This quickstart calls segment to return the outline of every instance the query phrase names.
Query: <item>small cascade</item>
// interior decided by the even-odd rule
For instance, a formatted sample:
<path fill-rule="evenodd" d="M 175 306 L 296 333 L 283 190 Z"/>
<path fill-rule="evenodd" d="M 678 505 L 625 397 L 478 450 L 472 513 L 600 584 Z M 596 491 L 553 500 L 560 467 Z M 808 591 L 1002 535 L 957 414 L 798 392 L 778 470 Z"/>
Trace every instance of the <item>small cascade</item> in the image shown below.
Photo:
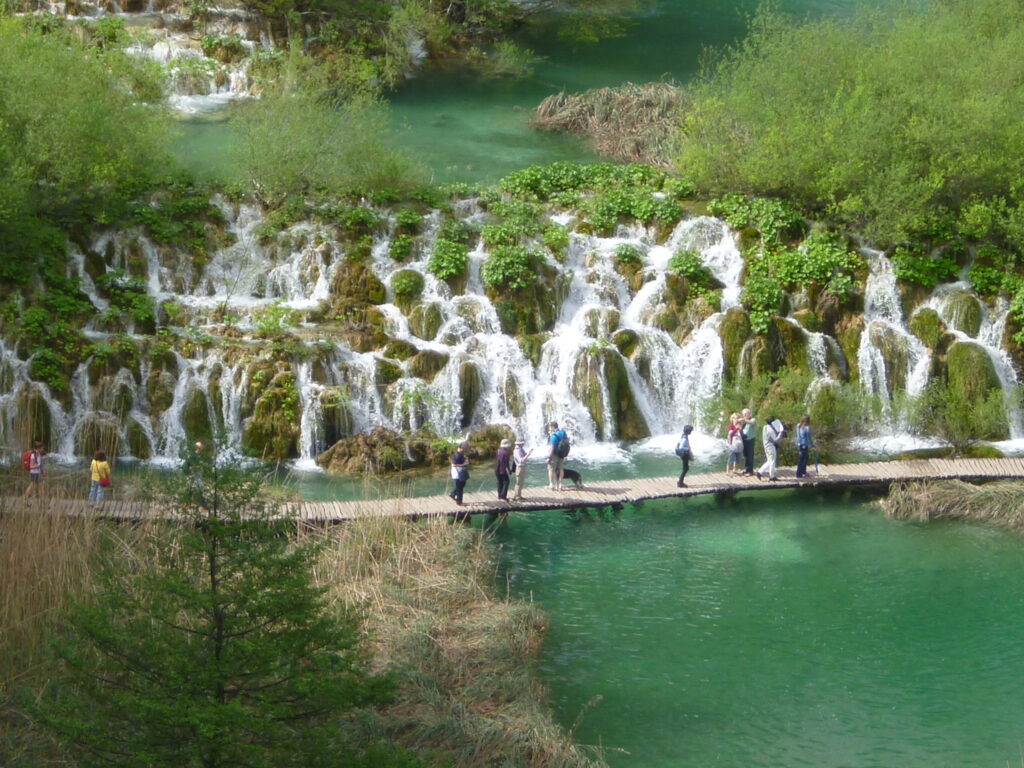
<path fill-rule="evenodd" d="M 890 260 L 880 251 L 867 249 L 862 250 L 868 262 L 869 272 L 865 293 L 864 327 L 858 351 L 858 363 L 862 385 L 866 391 L 880 402 L 887 428 L 899 426 L 893 424 L 892 399 L 894 391 L 902 389 L 911 395 L 920 394 L 927 384 L 930 366 L 930 353 L 920 340 L 906 329 L 896 279 Z"/>
<path fill-rule="evenodd" d="M 953 334 L 959 342 L 969 342 L 981 347 L 988 356 L 1005 395 L 1006 410 L 1011 439 L 1024 439 L 1024 420 L 1017 390 L 1020 384 L 1020 378 L 1009 355 L 1001 346 L 1010 309 L 1009 302 L 1000 296 L 991 307 L 978 299 L 967 280 L 937 286 L 923 307 L 934 310 L 945 323 L 948 332 Z"/>

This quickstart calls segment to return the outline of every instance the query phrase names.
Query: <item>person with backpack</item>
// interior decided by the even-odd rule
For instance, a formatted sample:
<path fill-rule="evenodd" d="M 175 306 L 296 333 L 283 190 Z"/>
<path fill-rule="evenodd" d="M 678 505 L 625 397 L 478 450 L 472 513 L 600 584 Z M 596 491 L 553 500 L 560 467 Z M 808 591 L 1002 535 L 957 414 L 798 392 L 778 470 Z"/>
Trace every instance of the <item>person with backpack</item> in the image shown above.
<path fill-rule="evenodd" d="M 469 477 L 469 462 L 465 452 L 468 450 L 468 443 L 462 442 L 458 446 L 451 458 L 451 476 L 454 481 L 454 489 L 449 495 L 459 506 L 463 506 L 463 499 L 464 489 Z"/>
<path fill-rule="evenodd" d="M 744 476 L 752 476 L 754 473 L 754 456 L 756 433 L 756 420 L 752 415 L 751 408 L 744 408 L 741 415 L 739 422 L 741 430 L 745 469 L 744 470 Z"/>
<path fill-rule="evenodd" d="M 559 427 L 557 422 L 553 421 L 549 425 L 549 455 L 547 460 L 549 476 L 549 489 L 554 490 L 562 490 L 562 484 L 564 477 L 564 461 L 569 452 L 570 445 L 567 433 Z"/>
<path fill-rule="evenodd" d="M 796 476 L 797 478 L 807 477 L 807 467 L 810 449 L 814 447 L 814 443 L 809 414 L 804 414 L 801 419 L 797 428 L 796 443 L 799 455 Z"/>
<path fill-rule="evenodd" d="M 676 446 L 675 452 L 680 458 L 682 462 L 682 470 L 677 483 L 677 487 L 683 488 L 687 487 L 684 481 L 689 468 L 690 463 L 693 459 L 693 456 L 690 444 L 689 437 L 693 430 L 693 426 L 688 424 L 684 426 L 682 434 Z"/>
<path fill-rule="evenodd" d="M 743 440 L 741 430 L 740 417 L 738 413 L 733 413 L 730 417 L 730 421 L 727 433 L 727 456 L 726 475 L 733 475 L 740 474 L 739 469 L 739 461 L 740 457 L 743 453 Z"/>
<path fill-rule="evenodd" d="M 509 501 L 507 495 L 510 482 L 511 460 L 510 441 L 507 439 L 502 439 L 498 450 L 496 454 L 495 472 L 497 481 L 497 496 L 499 500 Z"/>
<path fill-rule="evenodd" d="M 106 488 L 110 486 L 111 480 L 110 466 L 104 451 L 101 449 L 96 451 L 90 467 L 91 480 L 88 495 L 88 501 L 93 504 L 104 502 Z"/>
<path fill-rule="evenodd" d="M 526 472 L 526 463 L 529 457 L 532 453 L 532 449 L 527 452 L 524 448 L 524 440 L 520 438 L 515 441 L 515 447 L 513 453 L 513 459 L 512 470 L 516 477 L 515 493 L 513 497 L 513 501 L 518 501 L 523 499 L 522 491 L 524 487 Z"/>
<path fill-rule="evenodd" d="M 30 483 L 24 494 L 26 496 L 34 494 L 39 496 L 41 483 L 41 479 L 44 472 L 43 463 L 44 451 L 42 442 L 38 441 L 34 443 L 32 449 L 23 453 L 23 468 L 29 473 Z"/>
<path fill-rule="evenodd" d="M 778 444 L 785 436 L 785 427 L 777 418 L 771 418 L 765 425 L 762 431 L 762 440 L 766 458 L 765 462 L 755 474 L 760 481 L 766 473 L 769 480 L 773 482 L 777 481 L 777 458 Z"/>

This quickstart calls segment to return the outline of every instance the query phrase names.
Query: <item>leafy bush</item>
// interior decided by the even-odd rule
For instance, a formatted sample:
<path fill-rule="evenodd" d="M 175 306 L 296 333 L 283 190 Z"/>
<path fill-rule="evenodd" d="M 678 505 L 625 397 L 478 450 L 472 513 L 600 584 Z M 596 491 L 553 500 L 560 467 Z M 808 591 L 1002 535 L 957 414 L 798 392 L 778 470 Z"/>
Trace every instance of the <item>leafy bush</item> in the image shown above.
<path fill-rule="evenodd" d="M 423 220 L 423 216 L 413 210 L 407 209 L 402 209 L 396 215 L 396 225 L 398 229 L 411 234 L 418 232 Z"/>
<path fill-rule="evenodd" d="M 749 197 L 741 194 L 734 193 L 709 201 L 708 212 L 712 215 L 721 217 L 731 226 L 736 229 L 754 228 L 760 233 L 762 241 L 766 243 L 774 243 L 785 237 L 791 237 L 802 232 L 804 225 L 803 217 L 793 204 L 784 200 L 775 198 Z"/>
<path fill-rule="evenodd" d="M 541 236 L 544 246 L 554 255 L 560 259 L 564 258 L 564 254 L 570 243 L 570 235 L 567 227 L 551 222 L 544 226 Z"/>
<path fill-rule="evenodd" d="M 518 290 L 530 286 L 537 278 L 534 261 L 536 256 L 523 246 L 515 245 L 503 245 L 494 248 L 482 266 L 482 276 L 484 284 L 501 292 Z"/>
<path fill-rule="evenodd" d="M 783 291 L 775 280 L 761 275 L 750 275 L 746 281 L 741 296 L 742 303 L 749 310 L 751 326 L 756 333 L 762 334 L 767 332 L 771 321 L 771 317 L 779 312 L 783 296 Z"/>
<path fill-rule="evenodd" d="M 415 242 L 414 237 L 408 234 L 400 233 L 393 236 L 389 245 L 389 256 L 396 261 L 404 261 L 411 254 Z"/>
<path fill-rule="evenodd" d="M 412 270 L 402 270 L 393 276 L 391 282 L 393 292 L 397 297 L 410 298 L 418 297 L 422 293 L 424 286 L 424 277 L 419 273 Z"/>
<path fill-rule="evenodd" d="M 901 246 L 896 248 L 891 258 L 893 266 L 893 271 L 897 278 L 931 288 L 939 283 L 955 278 L 959 270 L 956 261 L 944 253 L 925 253 L 918 249 Z"/>
<path fill-rule="evenodd" d="M 668 270 L 688 279 L 691 288 L 696 294 L 703 297 L 713 305 L 717 305 L 718 299 L 717 291 L 719 284 L 711 271 L 703 262 L 699 252 L 691 250 L 680 250 L 673 254 L 668 263 Z"/>
<path fill-rule="evenodd" d="M 633 245 L 627 243 L 623 243 L 616 247 L 614 254 L 615 260 L 622 264 L 640 264 L 644 261 L 640 249 Z"/>
<path fill-rule="evenodd" d="M 428 270 L 436 277 L 441 280 L 446 280 L 466 274 L 468 260 L 469 246 L 462 242 L 439 238 L 435 242 L 434 249 L 427 266 Z"/>

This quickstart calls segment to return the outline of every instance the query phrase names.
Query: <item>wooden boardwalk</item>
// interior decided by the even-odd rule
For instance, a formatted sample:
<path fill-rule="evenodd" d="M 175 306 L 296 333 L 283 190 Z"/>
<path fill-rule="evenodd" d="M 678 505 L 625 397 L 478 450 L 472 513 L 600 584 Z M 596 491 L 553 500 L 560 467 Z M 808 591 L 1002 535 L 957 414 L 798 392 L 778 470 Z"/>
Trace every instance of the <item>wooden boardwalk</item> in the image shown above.
<path fill-rule="evenodd" d="M 287 511 L 308 523 L 330 523 L 376 516 L 430 517 L 474 515 L 518 511 L 603 509 L 653 499 L 684 498 L 706 494 L 765 491 L 794 488 L 837 488 L 861 485 L 882 485 L 894 482 L 933 479 L 959 479 L 967 481 L 1024 478 L 1024 458 L 996 459 L 932 459 L 875 462 L 821 466 L 818 474 L 798 480 L 793 467 L 780 468 L 777 482 L 761 481 L 754 477 L 729 476 L 722 472 L 687 475 L 687 488 L 676 487 L 677 476 L 593 482 L 578 490 L 571 487 L 555 492 L 545 486 L 525 488 L 523 501 L 511 503 L 498 501 L 494 490 L 464 494 L 464 506 L 458 506 L 442 492 L 436 496 L 329 502 L 305 502 L 287 505 Z M 107 502 L 96 508 L 90 508 L 85 501 L 68 501 L 67 512 L 73 514 L 97 514 L 110 519 L 137 520 L 152 516 L 152 510 L 143 502 L 119 501 Z M 538 481 L 547 475 L 544 464 L 530 466 L 528 479 Z M 478 482 L 483 471 L 478 470 L 473 479 Z"/>

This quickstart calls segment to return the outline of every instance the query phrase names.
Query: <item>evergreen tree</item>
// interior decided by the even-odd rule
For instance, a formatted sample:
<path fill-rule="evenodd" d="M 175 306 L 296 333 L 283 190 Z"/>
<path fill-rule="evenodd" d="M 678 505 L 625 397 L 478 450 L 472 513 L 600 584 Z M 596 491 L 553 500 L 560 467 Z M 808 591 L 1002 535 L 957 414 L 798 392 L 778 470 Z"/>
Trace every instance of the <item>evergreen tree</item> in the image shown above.
<path fill-rule="evenodd" d="M 393 686 L 390 678 L 369 673 L 359 648 L 356 618 L 325 609 L 323 590 L 312 584 L 310 566 L 318 550 L 317 544 L 297 540 L 295 519 L 277 514 L 262 502 L 260 478 L 201 455 L 191 458 L 163 512 L 177 515 L 177 522 L 155 525 L 143 550 L 126 553 L 113 546 L 98 567 L 97 588 L 90 600 L 76 604 L 68 616 L 67 634 L 56 645 L 67 672 L 35 714 L 68 745 L 84 765 L 153 766 L 275 766 L 419 765 L 418 758 L 385 745 L 357 745 L 343 718 L 346 711 L 387 701 Z"/>

